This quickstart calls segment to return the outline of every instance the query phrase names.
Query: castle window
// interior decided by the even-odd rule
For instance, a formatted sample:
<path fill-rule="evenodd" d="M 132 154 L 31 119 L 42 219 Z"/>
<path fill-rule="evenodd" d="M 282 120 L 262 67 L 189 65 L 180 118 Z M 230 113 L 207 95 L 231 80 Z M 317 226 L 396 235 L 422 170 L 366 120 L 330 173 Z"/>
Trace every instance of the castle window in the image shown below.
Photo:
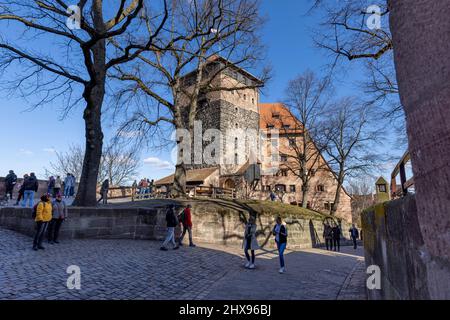
<path fill-rule="evenodd" d="M 281 118 L 280 117 L 280 114 L 276 112 L 272 113 L 272 118 L 277 119 Z"/>
<path fill-rule="evenodd" d="M 234 161 L 235 159 L 235 165 L 238 165 L 238 155 L 236 152 L 235 157 Z"/>
<path fill-rule="evenodd" d="M 281 160 L 280 158 L 281 162 L 287 162 L 287 156 L 285 155 L 281 155 Z"/>
<path fill-rule="evenodd" d="M 276 185 L 275 188 L 276 191 L 281 192 L 286 192 L 286 185 L 283 185 L 279 184 L 281 185 Z"/>
<path fill-rule="evenodd" d="M 236 114 L 238 112 L 238 108 L 236 106 L 235 110 Z"/>
<path fill-rule="evenodd" d="M 235 125 L 235 128 L 238 128 L 239 126 L 237 122 Z"/>
<path fill-rule="evenodd" d="M 296 186 L 294 185 L 290 185 L 290 191 L 291 193 L 295 193 L 296 191 Z"/>
<path fill-rule="evenodd" d="M 324 185 L 317 185 L 316 190 L 319 192 L 324 192 L 325 190 L 325 189 Z"/>
<path fill-rule="evenodd" d="M 378 185 L 378 190 L 379 192 L 383 192 L 383 193 L 387 192 L 386 189 L 386 185 Z"/>
<path fill-rule="evenodd" d="M 287 169 L 283 169 L 279 171 L 280 176 L 285 177 L 289 176 L 288 175 L 288 171 Z"/>
<path fill-rule="evenodd" d="M 256 99 L 252 98 L 252 104 L 255 104 L 255 100 Z"/>
<path fill-rule="evenodd" d="M 267 127 L 269 129 L 274 129 L 274 125 L 272 124 L 268 124 Z"/>
<path fill-rule="evenodd" d="M 244 99 L 246 102 L 247 98 L 247 95 L 245 93 L 244 95 Z"/>
<path fill-rule="evenodd" d="M 238 138 L 235 138 L 235 149 L 238 149 Z"/>

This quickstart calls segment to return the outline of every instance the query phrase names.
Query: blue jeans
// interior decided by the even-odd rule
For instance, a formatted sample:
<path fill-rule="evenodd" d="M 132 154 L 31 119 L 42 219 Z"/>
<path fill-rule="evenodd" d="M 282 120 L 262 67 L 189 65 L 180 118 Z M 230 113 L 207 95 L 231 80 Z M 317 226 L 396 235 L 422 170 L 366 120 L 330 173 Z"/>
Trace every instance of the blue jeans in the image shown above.
<path fill-rule="evenodd" d="M 285 267 L 284 254 L 284 252 L 286 248 L 286 243 L 281 243 L 276 242 L 279 254 L 280 265 L 283 269 Z"/>
<path fill-rule="evenodd" d="M 22 207 L 26 207 L 26 203 L 28 199 L 29 202 L 29 206 L 32 207 L 33 207 L 34 203 L 34 196 L 35 192 L 31 190 L 25 190 L 24 193 L 22 203 Z"/>
<path fill-rule="evenodd" d="M 70 194 L 71 186 L 67 185 L 66 187 L 65 185 L 64 192 L 64 196 L 66 197 L 70 197 Z"/>

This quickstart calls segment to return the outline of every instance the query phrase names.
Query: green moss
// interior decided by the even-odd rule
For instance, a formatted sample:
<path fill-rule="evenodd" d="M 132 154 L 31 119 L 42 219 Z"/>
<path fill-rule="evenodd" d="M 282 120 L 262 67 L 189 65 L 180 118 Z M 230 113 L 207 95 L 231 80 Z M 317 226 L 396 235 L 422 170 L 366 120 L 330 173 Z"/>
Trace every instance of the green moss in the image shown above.
<path fill-rule="evenodd" d="M 326 218 L 332 216 L 300 207 L 282 203 L 278 202 L 267 201 L 249 200 L 243 201 L 236 201 L 250 207 L 257 212 L 262 215 L 272 215 L 281 216 L 282 218 L 291 217 L 295 217 L 307 219 L 318 219 L 322 220 Z"/>

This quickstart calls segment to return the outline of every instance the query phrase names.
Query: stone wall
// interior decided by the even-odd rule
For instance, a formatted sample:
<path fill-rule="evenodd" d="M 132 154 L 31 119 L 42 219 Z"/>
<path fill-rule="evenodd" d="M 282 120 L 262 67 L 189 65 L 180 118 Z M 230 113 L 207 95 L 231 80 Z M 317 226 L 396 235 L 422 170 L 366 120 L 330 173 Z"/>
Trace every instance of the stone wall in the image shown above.
<path fill-rule="evenodd" d="M 84 238 L 115 239 L 131 239 L 162 240 L 165 234 L 165 206 L 157 206 L 150 208 L 69 208 L 69 217 L 61 229 L 61 239 Z M 230 202 L 206 201 L 178 202 L 178 204 L 184 206 L 190 203 L 193 207 L 193 227 L 194 241 L 210 243 L 224 244 L 234 246 L 241 246 L 243 238 L 244 227 L 249 215 L 248 211 L 236 207 Z M 309 248 L 323 245 L 322 235 L 323 231 L 322 219 L 318 218 L 305 218 L 289 216 L 285 219 L 288 226 L 289 238 L 289 248 Z M 0 226 L 20 232 L 31 236 L 34 231 L 34 223 L 31 217 L 31 209 L 2 208 L 0 212 Z M 261 245 L 267 248 L 275 248 L 275 244 L 271 235 L 275 217 L 267 214 L 257 216 L 258 234 L 258 240 Z M 347 236 L 348 225 L 344 223 L 342 227 L 343 235 Z"/>
<path fill-rule="evenodd" d="M 450 298 L 450 269 L 447 261 L 433 261 L 424 248 L 424 242 L 418 219 L 418 214 L 414 195 L 405 198 L 378 205 L 366 211 L 362 215 L 363 238 L 364 242 L 366 265 L 378 265 L 381 270 L 381 290 L 369 290 L 368 295 L 370 299 L 430 299 L 430 290 L 438 290 L 446 293 L 446 299 Z M 439 276 L 441 288 L 431 288 L 427 279 L 435 279 Z"/>

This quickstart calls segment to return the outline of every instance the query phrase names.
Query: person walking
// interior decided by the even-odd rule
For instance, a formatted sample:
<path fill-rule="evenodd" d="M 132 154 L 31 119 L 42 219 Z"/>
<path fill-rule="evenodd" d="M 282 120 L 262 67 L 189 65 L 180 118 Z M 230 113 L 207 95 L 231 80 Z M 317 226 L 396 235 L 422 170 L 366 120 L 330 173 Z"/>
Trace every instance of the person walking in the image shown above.
<path fill-rule="evenodd" d="M 46 194 L 41 197 L 41 201 L 37 205 L 35 211 L 36 215 L 35 217 L 36 227 L 36 231 L 33 242 L 33 250 L 37 251 L 39 249 L 46 249 L 42 246 L 43 238 L 48 226 L 49 221 L 52 219 L 52 205 L 49 196 Z"/>
<path fill-rule="evenodd" d="M 189 246 L 191 247 L 195 247 L 197 246 L 193 243 L 192 234 L 192 222 L 191 209 L 192 207 L 189 203 L 187 206 L 182 212 L 179 217 L 179 221 L 181 222 L 183 229 L 182 235 L 179 239 L 179 246 L 183 246 L 182 242 L 183 242 L 184 237 L 186 234 L 186 232 L 188 232 L 189 240 Z"/>
<path fill-rule="evenodd" d="M 257 241 L 256 234 L 257 227 L 255 222 L 255 218 L 252 216 L 250 216 L 248 222 L 245 227 L 244 238 L 243 243 L 243 247 L 245 255 L 247 261 L 244 267 L 250 269 L 255 269 L 255 250 L 258 250 L 260 248 Z M 249 250 L 252 252 L 250 257 Z"/>
<path fill-rule="evenodd" d="M 341 231 L 340 227 L 336 224 L 335 223 L 332 229 L 333 241 L 334 251 L 340 252 L 340 245 Z"/>
<path fill-rule="evenodd" d="M 68 211 L 67 206 L 65 202 L 62 198 L 62 194 L 57 194 L 56 199 L 52 203 L 52 218 L 48 226 L 48 231 L 47 236 L 49 244 L 59 243 L 58 239 L 59 233 L 60 228 L 63 222 L 68 216 Z"/>
<path fill-rule="evenodd" d="M 103 204 L 106 205 L 107 203 L 108 198 L 109 184 L 109 179 L 105 179 L 101 186 L 100 193 L 101 196 L 97 203 L 100 203 L 103 199 Z"/>
<path fill-rule="evenodd" d="M 55 197 L 60 193 L 62 186 L 62 181 L 60 177 L 61 176 L 57 176 L 54 183 L 53 192 L 53 198 L 57 198 Z"/>
<path fill-rule="evenodd" d="M 276 224 L 273 229 L 273 235 L 275 236 L 275 240 L 279 254 L 280 268 L 279 273 L 281 274 L 286 272 L 286 270 L 284 258 L 284 252 L 286 248 L 287 244 L 287 235 L 288 235 L 286 226 L 283 223 L 282 219 L 279 215 L 276 219 Z"/>
<path fill-rule="evenodd" d="M 65 198 L 69 198 L 70 196 L 70 191 L 72 187 L 72 177 L 70 173 L 67 173 L 67 175 L 65 179 L 64 180 L 64 196 Z"/>
<path fill-rule="evenodd" d="M 328 222 L 325 222 L 324 225 L 323 237 L 324 237 L 326 245 L 326 250 L 331 251 L 333 250 L 333 235 L 332 228 Z"/>
<path fill-rule="evenodd" d="M 18 195 L 15 205 L 18 206 L 23 197 L 24 191 L 24 184 L 25 180 L 29 178 L 28 174 L 25 174 L 23 177 L 22 184 L 19 186 Z"/>
<path fill-rule="evenodd" d="M 164 251 L 168 251 L 167 247 L 166 246 L 170 243 L 172 243 L 173 247 L 173 251 L 179 249 L 179 247 L 176 243 L 175 238 L 175 228 L 178 226 L 179 222 L 177 216 L 175 212 L 175 207 L 174 205 L 170 205 L 166 213 L 167 233 L 165 240 L 162 245 L 160 249 L 160 250 Z"/>
<path fill-rule="evenodd" d="M 9 195 L 11 201 L 13 198 L 13 191 L 15 186 L 17 182 L 17 177 L 13 170 L 10 170 L 8 175 L 5 178 L 5 198 Z"/>
<path fill-rule="evenodd" d="M 270 193 L 270 198 L 273 203 L 276 199 L 276 196 L 274 192 L 272 190 Z"/>
<path fill-rule="evenodd" d="M 357 228 L 356 229 L 355 224 L 352 224 L 352 227 L 349 229 L 350 237 L 351 238 L 353 242 L 353 246 L 356 251 L 357 248 L 357 240 L 359 237 L 359 232 Z"/>
<path fill-rule="evenodd" d="M 22 207 L 26 207 L 26 204 L 28 200 L 29 207 L 33 208 L 34 203 L 34 196 L 37 191 L 38 191 L 39 185 L 38 181 L 34 173 L 30 173 L 30 176 L 26 179 L 24 180 L 23 185 L 23 194 Z"/>

